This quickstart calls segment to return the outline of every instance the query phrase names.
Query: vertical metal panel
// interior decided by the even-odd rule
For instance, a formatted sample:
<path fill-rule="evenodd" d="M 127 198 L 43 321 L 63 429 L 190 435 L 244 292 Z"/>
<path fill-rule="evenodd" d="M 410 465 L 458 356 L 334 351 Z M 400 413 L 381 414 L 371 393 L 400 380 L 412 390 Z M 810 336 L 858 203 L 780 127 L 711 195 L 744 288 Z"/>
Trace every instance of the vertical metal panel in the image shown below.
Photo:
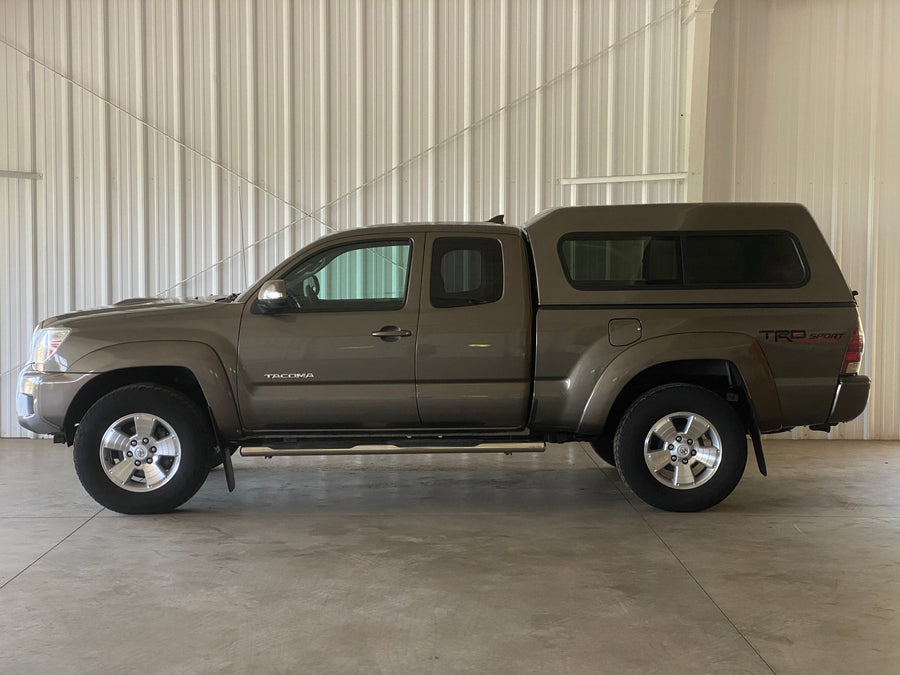
<path fill-rule="evenodd" d="M 35 198 L 38 181 L 25 178 L 0 178 L 0 226 L 5 235 L 4 245 L 0 247 L 0 387 L 3 403 L 0 407 L 0 425 L 16 434 L 14 395 L 17 366 L 26 359 L 28 350 L 27 323 L 35 320 L 35 269 L 36 245 L 34 224 Z M 0 169 L 19 172 L 36 172 L 33 121 L 33 88 L 35 69 L 32 63 L 19 52 L 13 51 L 0 60 L 0 88 L 7 103 L 0 108 Z M 32 51 L 34 39 L 34 16 L 27 2 L 14 2 L 4 6 L 3 22 L 13 44 L 22 51 Z"/>
<path fill-rule="evenodd" d="M 135 296 L 202 295 L 240 290 L 295 249 L 329 232 L 383 221 L 484 219 L 500 213 L 519 225 L 539 209 L 556 205 L 681 200 L 684 189 L 678 180 L 620 185 L 561 185 L 561 178 L 679 171 L 680 100 L 679 59 L 688 4 L 679 0 L 441 0 L 371 2 L 366 0 L 122 0 L 6 0 L 0 25 L 0 168 L 41 172 L 41 181 L 0 180 L 0 225 L 3 235 L 0 299 L 0 435 L 22 435 L 15 422 L 14 391 L 17 368 L 26 360 L 31 328 L 39 318 Z"/>
<path fill-rule="evenodd" d="M 828 240 L 852 288 L 860 291 L 859 303 L 868 342 L 863 370 L 873 376 L 873 389 L 867 411 L 858 421 L 837 427 L 833 434 L 851 438 L 899 438 L 900 430 L 900 314 L 896 297 L 900 284 L 896 259 L 900 246 L 900 192 L 896 188 L 900 178 L 900 118 L 900 45 L 890 37 L 900 31 L 900 4 L 881 0 L 786 1 L 737 0 L 718 3 L 713 19 L 705 198 L 712 200 L 781 200 L 802 202 L 810 209 Z"/>

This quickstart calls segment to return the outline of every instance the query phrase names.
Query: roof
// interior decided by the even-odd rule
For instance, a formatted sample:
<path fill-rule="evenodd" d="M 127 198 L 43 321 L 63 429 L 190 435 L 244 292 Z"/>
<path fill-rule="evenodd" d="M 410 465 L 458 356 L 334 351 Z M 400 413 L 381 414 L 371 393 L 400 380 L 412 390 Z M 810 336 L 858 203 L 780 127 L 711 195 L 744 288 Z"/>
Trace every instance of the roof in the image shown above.
<path fill-rule="evenodd" d="M 366 226 L 359 228 L 368 231 L 382 231 L 389 232 L 395 229 L 426 231 L 472 231 L 502 233 L 517 233 L 522 230 L 517 226 L 484 222 L 460 221 L 431 221 L 423 222 L 392 223 Z"/>
<path fill-rule="evenodd" d="M 804 206 L 792 203 L 769 203 L 711 202 L 705 203 L 637 204 L 629 205 L 581 206 L 551 208 L 536 215 L 524 224 L 524 229 L 530 233 L 553 229 L 564 229 L 568 231 L 618 230 L 630 231 L 678 230 L 767 229 L 772 228 L 793 230 L 808 225 L 812 220 Z"/>

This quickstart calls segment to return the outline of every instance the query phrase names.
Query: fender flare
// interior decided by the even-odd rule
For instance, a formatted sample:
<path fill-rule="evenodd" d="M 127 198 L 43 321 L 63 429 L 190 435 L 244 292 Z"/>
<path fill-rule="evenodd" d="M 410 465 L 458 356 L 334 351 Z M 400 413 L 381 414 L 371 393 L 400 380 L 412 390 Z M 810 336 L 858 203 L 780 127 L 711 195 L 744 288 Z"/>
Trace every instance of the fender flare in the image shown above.
<path fill-rule="evenodd" d="M 773 375 L 762 349 L 754 339 L 739 333 L 684 333 L 653 338 L 639 342 L 620 353 L 602 372 L 585 404 L 579 423 L 578 434 L 595 435 L 601 431 L 613 405 L 620 393 L 637 375 L 651 367 L 670 362 L 693 360 L 721 360 L 733 364 L 744 383 L 748 399 L 761 430 L 773 430 L 781 427 L 781 406 Z"/>
<path fill-rule="evenodd" d="M 223 436 L 232 438 L 241 434 L 241 426 L 235 396 L 225 367 L 216 351 L 207 344 L 193 341 L 180 341 L 168 340 L 121 343 L 102 348 L 82 356 L 69 367 L 69 371 L 99 374 L 131 368 L 181 367 L 193 374 L 205 397 L 213 422 Z"/>

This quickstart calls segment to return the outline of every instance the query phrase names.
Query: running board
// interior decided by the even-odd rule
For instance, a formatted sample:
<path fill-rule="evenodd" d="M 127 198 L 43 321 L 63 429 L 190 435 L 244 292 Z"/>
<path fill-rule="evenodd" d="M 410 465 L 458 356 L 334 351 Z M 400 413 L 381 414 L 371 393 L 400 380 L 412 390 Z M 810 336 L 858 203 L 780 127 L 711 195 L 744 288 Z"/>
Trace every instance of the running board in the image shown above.
<path fill-rule="evenodd" d="M 258 446 L 240 448 L 241 455 L 250 457 L 293 456 L 363 455 L 431 454 L 448 453 L 501 453 L 505 454 L 520 453 L 536 453 L 545 451 L 545 442 L 519 442 L 517 443 L 484 443 L 468 446 L 454 446 L 450 445 L 409 447 L 387 444 L 357 445 L 345 448 L 289 448 Z"/>

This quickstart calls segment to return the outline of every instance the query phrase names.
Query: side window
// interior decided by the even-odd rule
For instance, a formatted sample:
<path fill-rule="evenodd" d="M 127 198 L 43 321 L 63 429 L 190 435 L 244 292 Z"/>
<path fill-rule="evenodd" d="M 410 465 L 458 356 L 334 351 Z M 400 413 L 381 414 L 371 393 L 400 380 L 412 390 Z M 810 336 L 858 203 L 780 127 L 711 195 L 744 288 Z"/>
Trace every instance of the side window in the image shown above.
<path fill-rule="evenodd" d="M 408 240 L 396 241 L 382 241 L 336 247 L 304 261 L 286 275 L 285 282 L 290 299 L 303 311 L 346 311 L 391 310 L 401 309 L 406 301 L 411 245 Z"/>
<path fill-rule="evenodd" d="M 571 235 L 561 239 L 559 251 L 569 283 L 577 289 L 585 290 L 646 285 L 673 285 L 681 282 L 679 246 L 675 236 L 607 236 L 591 235 L 587 236 Z"/>
<path fill-rule="evenodd" d="M 683 244 L 685 283 L 689 285 L 706 286 L 755 286 L 788 287 L 801 285 L 806 279 L 806 268 L 795 240 L 786 232 L 728 235 L 686 235 Z"/>
<path fill-rule="evenodd" d="M 561 238 L 558 249 L 564 272 L 570 284 L 578 290 L 604 290 L 645 287 L 650 288 L 788 288 L 803 285 L 808 279 L 807 268 L 799 244 L 790 233 L 783 231 L 679 233 L 667 232 L 641 234 L 611 233 L 572 233 Z"/>
<path fill-rule="evenodd" d="M 456 307 L 490 303 L 500 300 L 503 292 L 503 262 L 500 242 L 496 239 L 468 237 L 442 237 L 435 240 L 433 248 L 430 281 L 431 305 L 438 308 Z"/>

